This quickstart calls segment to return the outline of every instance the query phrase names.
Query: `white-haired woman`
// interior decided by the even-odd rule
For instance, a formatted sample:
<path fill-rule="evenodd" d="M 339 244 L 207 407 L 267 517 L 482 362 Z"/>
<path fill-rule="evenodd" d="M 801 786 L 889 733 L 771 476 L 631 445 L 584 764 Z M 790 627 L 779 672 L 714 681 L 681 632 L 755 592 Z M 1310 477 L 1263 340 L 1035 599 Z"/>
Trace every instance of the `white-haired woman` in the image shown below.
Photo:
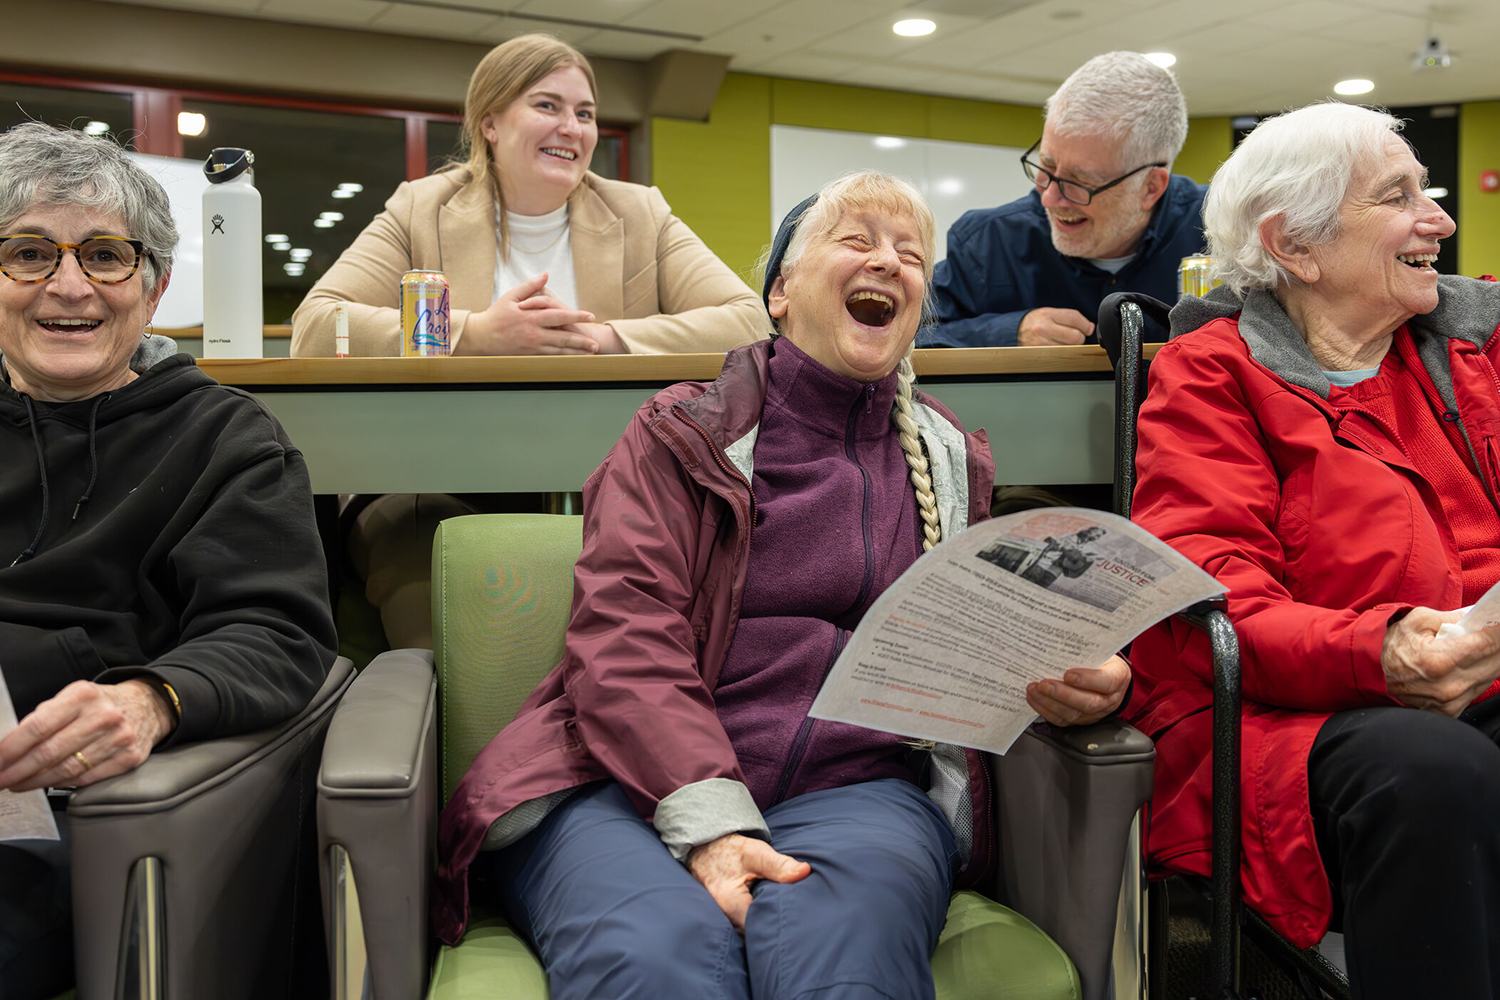
<path fill-rule="evenodd" d="M 781 226 L 768 264 L 765 299 L 782 336 L 731 352 L 717 382 L 677 385 L 649 400 L 585 488 L 585 537 L 564 660 L 532 695 L 519 717 L 480 753 L 441 820 L 437 929 L 451 943 L 463 936 L 471 868 L 546 964 L 552 997 L 932 997 L 929 957 L 941 931 L 954 878 L 981 879 L 990 830 L 975 753 L 944 745 L 915 762 L 912 748 L 891 734 L 807 718 L 807 709 L 844 641 L 878 594 L 940 537 L 985 516 L 994 470 L 984 437 L 965 433 L 941 405 L 913 391 L 909 352 L 920 318 L 934 249 L 931 212 L 910 184 L 869 172 L 833 182 Z M 1057 723 L 1093 721 L 1118 706 L 1129 678 L 1125 663 L 1117 659 L 1035 687 L 1032 706 Z"/>
<path fill-rule="evenodd" d="M 332 662 L 336 644 L 306 465 L 274 420 L 251 396 L 218 385 L 146 327 L 168 283 L 177 236 L 166 192 L 110 140 L 28 123 L 0 136 L 0 593 L 0 664 L 20 725 L 0 737 L 0 791 L 86 785 L 136 768 L 158 746 L 252 731 L 287 719 L 306 705 Z M 0 849 L 0 979 L 5 997 L 51 997 L 72 982 L 66 846 L 23 841 Z"/>
<path fill-rule="evenodd" d="M 1140 425 L 1135 519 L 1212 572 L 1225 585 L 1243 656 L 1243 878 L 1247 901 L 1297 944 L 1310 945 L 1332 925 L 1344 931 L 1352 984 L 1357 997 L 1497 996 L 1500 944 L 1500 704 L 1500 629 L 1445 636 L 1439 629 L 1500 579 L 1500 379 L 1500 285 L 1438 275 L 1431 264 L 1455 224 L 1425 192 L 1427 175 L 1387 113 L 1328 102 L 1264 121 L 1213 178 L 1204 217 L 1223 288 L 1173 309 L 1174 339 L 1156 356 Z M 1137 680 L 1128 714 L 1157 741 L 1158 763 L 1149 847 L 1158 869 L 1208 872 L 1211 671 L 1205 636 L 1176 622 L 1157 626 L 1132 645 Z"/>

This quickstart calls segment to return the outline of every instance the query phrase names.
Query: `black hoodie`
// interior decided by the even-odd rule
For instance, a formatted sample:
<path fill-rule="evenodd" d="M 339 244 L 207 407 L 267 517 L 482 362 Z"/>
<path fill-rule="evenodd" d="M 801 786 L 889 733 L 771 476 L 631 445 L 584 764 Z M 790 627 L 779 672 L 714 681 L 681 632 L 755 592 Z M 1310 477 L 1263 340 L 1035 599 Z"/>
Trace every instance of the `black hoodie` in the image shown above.
<path fill-rule="evenodd" d="M 182 717 L 171 743 L 242 733 L 283 721 L 300 711 L 319 687 L 336 653 L 324 558 L 314 522 L 307 466 L 275 420 L 252 395 L 214 382 L 184 354 L 158 361 L 129 385 L 87 400 L 61 404 L 38 401 L 0 383 L 0 666 L 20 718 L 75 679 L 112 683 L 145 674 L 170 682 L 181 700 Z"/>

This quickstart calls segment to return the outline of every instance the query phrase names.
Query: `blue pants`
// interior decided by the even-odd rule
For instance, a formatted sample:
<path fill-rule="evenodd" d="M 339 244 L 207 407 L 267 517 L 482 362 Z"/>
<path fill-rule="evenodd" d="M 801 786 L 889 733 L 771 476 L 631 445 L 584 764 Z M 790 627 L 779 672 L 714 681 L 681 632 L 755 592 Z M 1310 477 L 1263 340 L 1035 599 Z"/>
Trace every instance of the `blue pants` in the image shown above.
<path fill-rule="evenodd" d="M 493 889 L 513 927 L 532 942 L 546 967 L 552 999 L 606 998 L 763 1000 L 885 998 L 904 1000 L 935 996 L 929 961 L 945 922 L 958 852 L 948 822 L 922 791 L 908 782 L 888 779 L 807 794 L 780 804 L 765 813 L 776 850 L 811 865 L 812 873 L 798 883 L 756 882 L 743 940 L 702 885 L 663 846 L 654 828 L 641 819 L 618 784 L 608 782 L 589 787 L 555 810 L 528 837 L 490 856 Z"/>

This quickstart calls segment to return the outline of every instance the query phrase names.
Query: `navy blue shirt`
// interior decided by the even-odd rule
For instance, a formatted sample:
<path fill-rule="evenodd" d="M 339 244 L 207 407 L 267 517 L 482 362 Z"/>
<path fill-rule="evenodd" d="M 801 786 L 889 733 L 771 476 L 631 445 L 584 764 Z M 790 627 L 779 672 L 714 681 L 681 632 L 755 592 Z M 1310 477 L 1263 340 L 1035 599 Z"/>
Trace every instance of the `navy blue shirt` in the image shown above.
<path fill-rule="evenodd" d="M 1118 274 L 1112 274 L 1083 259 L 1061 255 L 1053 246 L 1047 214 L 1036 191 L 1002 207 L 967 211 L 948 231 L 947 258 L 937 264 L 932 284 L 937 323 L 919 333 L 918 346 L 984 347 L 1016 345 L 1020 322 L 1027 312 L 1040 307 L 1073 308 L 1093 320 L 1105 295 L 1118 291 L 1140 291 L 1172 304 L 1177 298 L 1177 269 L 1182 258 L 1203 253 L 1201 210 L 1207 187 L 1175 174 L 1156 207 L 1135 256 Z M 1164 329 L 1154 338 L 1149 339 L 1165 340 Z"/>

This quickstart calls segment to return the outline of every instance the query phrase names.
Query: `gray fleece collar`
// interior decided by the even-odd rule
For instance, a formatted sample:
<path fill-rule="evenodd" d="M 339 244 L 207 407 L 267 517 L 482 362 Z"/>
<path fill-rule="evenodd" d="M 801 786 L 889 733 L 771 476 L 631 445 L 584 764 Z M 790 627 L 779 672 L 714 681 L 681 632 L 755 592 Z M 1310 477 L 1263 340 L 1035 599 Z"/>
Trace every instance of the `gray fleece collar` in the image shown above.
<path fill-rule="evenodd" d="M 1268 291 L 1252 290 L 1242 303 L 1227 287 L 1220 286 L 1202 298 L 1186 296 L 1171 310 L 1171 325 L 1174 338 L 1216 319 L 1240 314 L 1239 331 L 1253 359 L 1290 384 L 1303 387 L 1327 399 L 1331 386 L 1303 339 L 1274 297 Z M 1439 393 L 1450 409 L 1457 409 L 1448 359 L 1448 340 L 1461 338 L 1482 348 L 1494 334 L 1500 319 L 1500 283 L 1447 275 L 1439 276 L 1439 304 L 1431 313 L 1413 318 L 1408 324 L 1418 352 Z"/>

